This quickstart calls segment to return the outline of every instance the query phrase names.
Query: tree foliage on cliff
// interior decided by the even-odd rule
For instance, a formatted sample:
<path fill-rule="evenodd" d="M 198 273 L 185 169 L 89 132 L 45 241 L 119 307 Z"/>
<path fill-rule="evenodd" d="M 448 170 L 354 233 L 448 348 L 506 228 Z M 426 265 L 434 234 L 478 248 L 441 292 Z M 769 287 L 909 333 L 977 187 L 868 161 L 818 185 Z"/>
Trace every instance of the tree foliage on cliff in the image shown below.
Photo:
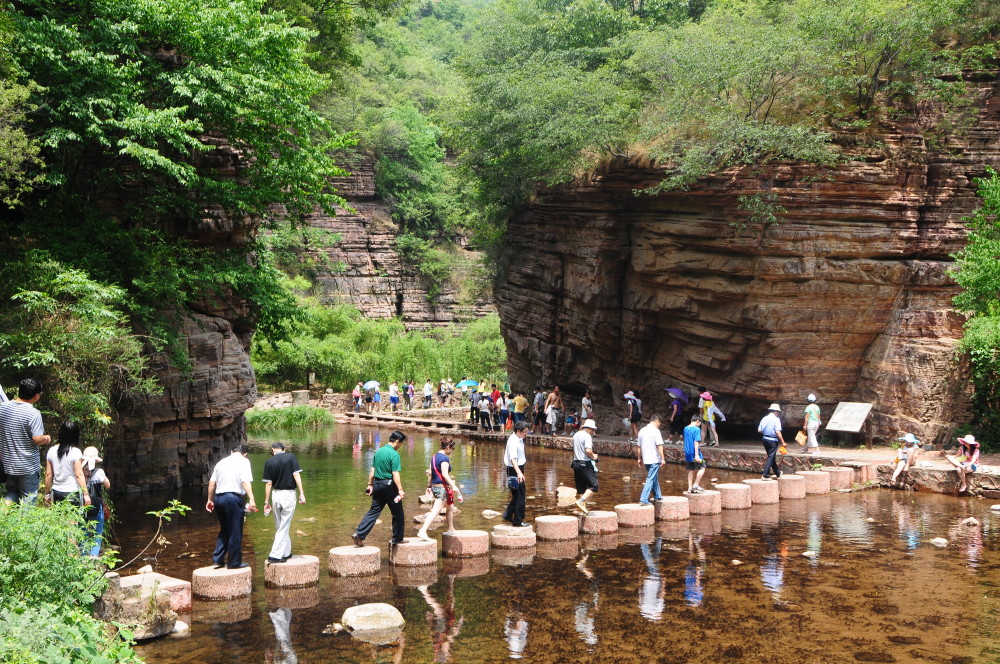
<path fill-rule="evenodd" d="M 969 230 L 968 245 L 954 257 L 956 262 L 952 275 L 964 291 L 954 299 L 955 309 L 969 316 L 959 350 L 968 354 L 971 363 L 974 389 L 973 403 L 977 423 L 988 441 L 994 441 L 1000 433 L 1000 174 L 990 168 L 987 176 L 977 181 L 979 194 L 982 200 L 982 206 L 966 220 Z"/>

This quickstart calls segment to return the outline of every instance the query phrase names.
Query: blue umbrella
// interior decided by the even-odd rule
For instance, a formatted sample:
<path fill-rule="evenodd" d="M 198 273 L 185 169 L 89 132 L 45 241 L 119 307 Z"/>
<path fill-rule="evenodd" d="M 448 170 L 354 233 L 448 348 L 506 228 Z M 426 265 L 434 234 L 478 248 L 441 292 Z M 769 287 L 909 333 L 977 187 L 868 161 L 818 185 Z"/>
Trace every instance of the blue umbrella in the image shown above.
<path fill-rule="evenodd" d="M 688 404 L 688 396 L 682 389 L 674 387 L 669 388 L 665 388 L 665 392 L 666 391 L 686 405 Z"/>
<path fill-rule="evenodd" d="M 374 389 L 380 387 L 380 383 L 374 380 L 370 380 L 363 385 L 364 390 Z"/>
<path fill-rule="evenodd" d="M 478 387 L 479 383 L 476 381 L 467 379 L 463 380 L 456 384 L 456 388 L 469 387 Z"/>

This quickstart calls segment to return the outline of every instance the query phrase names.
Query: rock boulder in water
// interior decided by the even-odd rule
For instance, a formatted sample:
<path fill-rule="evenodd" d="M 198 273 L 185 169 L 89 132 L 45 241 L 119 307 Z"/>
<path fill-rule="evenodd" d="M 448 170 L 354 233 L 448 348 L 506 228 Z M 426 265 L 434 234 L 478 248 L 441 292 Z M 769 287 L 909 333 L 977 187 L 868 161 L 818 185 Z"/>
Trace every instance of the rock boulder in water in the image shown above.
<path fill-rule="evenodd" d="M 394 606 L 384 603 L 372 603 L 350 607 L 344 612 L 341 622 L 345 628 L 351 632 L 353 636 L 368 643 L 381 644 L 391 643 L 397 640 L 402 633 L 402 629 L 405 623 L 403 616 Z"/>

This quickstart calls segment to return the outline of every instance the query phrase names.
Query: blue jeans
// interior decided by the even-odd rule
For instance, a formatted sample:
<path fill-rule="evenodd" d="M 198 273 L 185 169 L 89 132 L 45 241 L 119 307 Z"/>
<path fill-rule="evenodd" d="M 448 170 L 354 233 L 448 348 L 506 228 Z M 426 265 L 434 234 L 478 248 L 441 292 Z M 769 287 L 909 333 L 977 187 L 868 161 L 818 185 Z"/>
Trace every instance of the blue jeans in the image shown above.
<path fill-rule="evenodd" d="M 653 499 L 660 500 L 662 496 L 658 480 L 658 473 L 661 463 L 655 463 L 653 464 L 645 464 L 647 471 L 647 477 L 640 496 L 640 503 L 648 503 L 650 498 L 650 494 L 652 491 Z"/>
<path fill-rule="evenodd" d="M 7 475 L 5 500 L 14 503 L 20 503 L 27 506 L 34 506 L 36 502 L 39 489 L 40 479 L 40 470 L 31 473 L 20 475 Z"/>
<path fill-rule="evenodd" d="M 91 507 L 91 511 L 96 509 L 95 518 L 87 520 L 88 535 L 92 536 L 93 539 L 88 538 L 83 547 L 84 553 L 93 556 L 99 556 L 101 552 L 105 522 L 103 505 L 99 505 L 97 508 Z"/>

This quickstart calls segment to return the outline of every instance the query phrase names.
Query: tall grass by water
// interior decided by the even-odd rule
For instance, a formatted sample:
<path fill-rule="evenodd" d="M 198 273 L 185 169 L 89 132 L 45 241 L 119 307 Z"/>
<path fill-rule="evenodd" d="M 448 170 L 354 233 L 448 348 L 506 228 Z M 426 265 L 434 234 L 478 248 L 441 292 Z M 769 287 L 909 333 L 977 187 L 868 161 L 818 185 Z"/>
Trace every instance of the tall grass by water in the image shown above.
<path fill-rule="evenodd" d="M 272 409 L 259 411 L 251 409 L 245 413 L 247 430 L 253 432 L 277 429 L 317 429 L 334 423 L 334 417 L 330 412 L 322 408 L 306 405 L 298 405 L 285 408 Z"/>

